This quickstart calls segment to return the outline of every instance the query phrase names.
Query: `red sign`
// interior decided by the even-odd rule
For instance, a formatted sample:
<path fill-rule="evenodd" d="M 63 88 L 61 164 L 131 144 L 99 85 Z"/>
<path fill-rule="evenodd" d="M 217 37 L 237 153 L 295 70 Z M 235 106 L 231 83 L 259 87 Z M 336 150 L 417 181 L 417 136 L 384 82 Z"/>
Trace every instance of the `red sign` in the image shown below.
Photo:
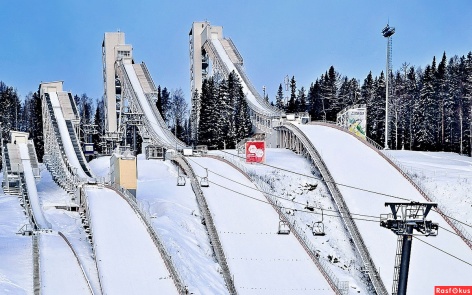
<path fill-rule="evenodd" d="M 250 142 L 246 142 L 246 162 L 249 163 L 255 163 L 253 162 L 260 163 L 264 163 L 265 161 L 265 142 L 263 141 L 248 141 Z"/>
<path fill-rule="evenodd" d="M 472 286 L 435 286 L 434 289 L 434 293 L 435 295 L 444 294 L 472 294 Z"/>

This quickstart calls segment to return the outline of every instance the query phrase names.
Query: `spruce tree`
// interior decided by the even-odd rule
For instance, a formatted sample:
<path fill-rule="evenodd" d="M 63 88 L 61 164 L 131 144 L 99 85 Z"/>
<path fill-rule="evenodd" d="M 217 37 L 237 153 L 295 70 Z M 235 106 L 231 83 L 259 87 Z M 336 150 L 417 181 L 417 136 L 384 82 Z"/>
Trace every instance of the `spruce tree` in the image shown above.
<path fill-rule="evenodd" d="M 279 84 L 279 86 L 276 97 L 276 107 L 280 110 L 284 110 L 284 102 L 283 89 L 282 84 Z"/>

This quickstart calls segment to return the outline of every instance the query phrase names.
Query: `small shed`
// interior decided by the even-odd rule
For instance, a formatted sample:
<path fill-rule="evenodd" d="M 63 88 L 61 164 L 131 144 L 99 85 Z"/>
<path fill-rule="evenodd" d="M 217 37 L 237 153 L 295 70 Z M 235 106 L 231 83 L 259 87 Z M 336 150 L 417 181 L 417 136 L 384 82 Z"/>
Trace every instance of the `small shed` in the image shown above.
<path fill-rule="evenodd" d="M 110 159 L 110 178 L 112 184 L 117 184 L 131 192 L 136 197 L 137 181 L 137 163 L 136 158 L 129 150 L 121 154 L 114 153 Z"/>

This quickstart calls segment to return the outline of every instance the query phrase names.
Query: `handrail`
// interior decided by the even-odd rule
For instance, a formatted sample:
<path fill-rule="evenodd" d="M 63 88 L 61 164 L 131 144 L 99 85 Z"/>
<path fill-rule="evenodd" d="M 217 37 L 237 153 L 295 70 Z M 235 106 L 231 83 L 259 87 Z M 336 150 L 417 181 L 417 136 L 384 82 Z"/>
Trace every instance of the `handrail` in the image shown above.
<path fill-rule="evenodd" d="M 33 234 L 32 239 L 32 245 L 33 267 L 33 291 L 34 295 L 40 295 L 41 293 L 41 280 L 40 261 L 39 244 L 38 240 L 39 238 L 39 234 Z"/>
<path fill-rule="evenodd" d="M 469 247 L 472 251 L 472 235 L 458 222 L 448 217 L 451 215 L 447 209 L 442 204 L 430 191 L 419 182 L 415 182 L 410 176 L 407 168 L 402 164 L 392 155 L 386 150 L 371 139 L 367 137 L 365 141 L 356 135 L 355 137 L 359 140 L 374 150 L 391 165 L 398 171 L 399 171 L 404 178 L 408 180 L 413 187 L 429 202 L 435 202 L 439 204 L 435 211 L 442 216 L 445 221 L 453 228 L 456 233 Z M 324 126 L 331 127 L 350 134 L 353 135 L 349 130 L 335 124 L 323 123 L 315 123 Z"/>
<path fill-rule="evenodd" d="M 224 279 L 229 292 L 236 295 L 237 291 L 227 262 L 223 247 L 222 246 L 210 211 L 203 192 L 197 179 L 197 177 L 192 167 L 185 158 L 179 155 L 179 156 L 172 158 L 185 172 L 187 176 L 191 179 L 191 185 L 194 192 L 201 212 L 204 219 L 206 228 L 217 260 L 222 270 Z"/>
<path fill-rule="evenodd" d="M 243 64 L 243 59 L 241 55 L 233 42 L 231 38 L 225 38 L 225 40 L 227 40 L 234 53 L 236 54 L 236 56 L 240 62 L 240 64 Z"/>
<path fill-rule="evenodd" d="M 287 123 L 278 128 L 285 128 L 296 136 L 300 141 L 309 154 L 311 158 L 320 171 L 321 174 L 329 189 L 344 223 L 348 231 L 351 236 L 355 246 L 368 272 L 369 277 L 378 295 L 379 294 L 388 294 L 385 286 L 381 278 L 370 254 L 358 229 L 356 224 L 352 218 L 350 211 L 344 200 L 344 199 L 328 169 L 315 147 L 301 130 L 293 124 L 286 122 Z"/>
<path fill-rule="evenodd" d="M 308 239 L 299 225 L 296 223 L 294 218 L 284 214 L 278 205 L 277 201 L 271 193 L 270 189 L 266 183 L 255 177 L 253 177 L 254 173 L 249 173 L 246 168 L 236 161 L 229 160 L 221 156 L 207 155 L 206 157 L 217 159 L 231 166 L 237 170 L 254 184 L 257 188 L 265 197 L 277 212 L 280 218 L 287 222 L 292 232 L 315 264 L 323 276 L 336 294 L 341 294 L 339 295 L 348 294 L 342 288 L 340 281 L 328 266 L 316 254 L 316 248 Z"/>
<path fill-rule="evenodd" d="M 159 252 L 164 261 L 165 265 L 171 276 L 175 286 L 181 295 L 188 294 L 188 290 L 183 283 L 181 277 L 170 256 L 161 241 L 157 233 L 154 229 L 150 220 L 142 211 L 139 207 L 135 197 L 126 189 L 122 187 L 117 184 L 110 185 L 104 184 L 105 187 L 114 191 L 124 199 L 130 206 L 138 216 L 141 221 L 142 221 L 152 240 Z"/>
<path fill-rule="evenodd" d="M 87 285 L 91 294 L 94 295 L 93 289 L 92 289 L 90 281 L 87 276 L 85 272 L 85 270 L 81 261 L 80 260 L 79 256 L 77 254 L 72 245 L 69 241 L 66 236 L 61 233 L 63 232 L 58 231 L 58 235 L 66 242 L 76 259 L 79 266 L 82 274 L 87 283 Z"/>

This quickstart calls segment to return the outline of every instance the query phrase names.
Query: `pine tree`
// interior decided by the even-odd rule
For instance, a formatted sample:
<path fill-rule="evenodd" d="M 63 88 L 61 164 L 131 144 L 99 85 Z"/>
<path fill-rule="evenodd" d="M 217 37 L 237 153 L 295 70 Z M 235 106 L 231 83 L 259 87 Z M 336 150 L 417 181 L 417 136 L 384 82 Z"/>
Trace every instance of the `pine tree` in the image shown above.
<path fill-rule="evenodd" d="M 414 120 L 415 148 L 419 150 L 433 151 L 436 147 L 435 125 L 435 121 L 437 117 L 436 108 L 434 98 L 433 72 L 432 67 L 428 65 L 425 70 L 422 80 L 422 86 L 419 98 L 415 104 L 414 111 Z"/>
<path fill-rule="evenodd" d="M 296 82 L 294 76 L 292 76 L 292 78 L 290 81 L 290 90 L 291 94 L 290 95 L 290 99 L 288 103 L 287 110 L 288 113 L 293 113 L 297 111 L 296 99 L 297 99 L 296 95 L 296 91 L 297 87 L 296 86 Z"/>
<path fill-rule="evenodd" d="M 280 110 L 284 110 L 284 102 L 283 89 L 282 84 L 279 84 L 279 86 L 276 97 L 276 107 Z"/>
<path fill-rule="evenodd" d="M 305 90 L 306 89 L 302 86 L 298 93 L 297 100 L 299 102 L 297 112 L 306 112 L 307 110 L 307 100 Z"/>

